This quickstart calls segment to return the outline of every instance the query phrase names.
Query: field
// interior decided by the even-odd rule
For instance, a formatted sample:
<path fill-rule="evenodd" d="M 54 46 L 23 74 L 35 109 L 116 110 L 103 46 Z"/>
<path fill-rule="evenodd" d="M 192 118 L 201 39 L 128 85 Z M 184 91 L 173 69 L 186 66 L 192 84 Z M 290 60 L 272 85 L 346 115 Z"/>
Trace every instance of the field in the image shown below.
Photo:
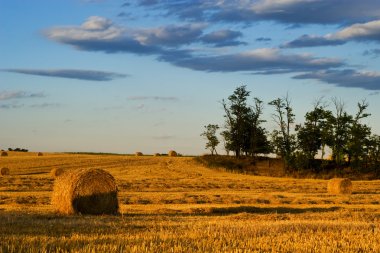
<path fill-rule="evenodd" d="M 326 192 L 327 180 L 307 179 L 275 178 L 230 173 L 222 170 L 207 168 L 195 162 L 194 158 L 182 157 L 168 157 L 61 154 L 45 154 L 39 157 L 34 153 L 20 153 L 10 152 L 8 157 L 0 157 L 0 167 L 9 167 L 10 175 L 0 177 L 0 252 L 64 252 L 68 251 L 93 252 L 380 252 L 380 181 L 353 181 L 353 195 L 331 195 Z M 116 179 L 119 189 L 120 215 L 114 216 L 105 215 L 99 216 L 81 215 L 65 216 L 56 214 L 50 200 L 54 180 L 50 174 L 51 169 L 60 167 L 65 169 L 86 168 L 101 168 L 110 172 Z"/>

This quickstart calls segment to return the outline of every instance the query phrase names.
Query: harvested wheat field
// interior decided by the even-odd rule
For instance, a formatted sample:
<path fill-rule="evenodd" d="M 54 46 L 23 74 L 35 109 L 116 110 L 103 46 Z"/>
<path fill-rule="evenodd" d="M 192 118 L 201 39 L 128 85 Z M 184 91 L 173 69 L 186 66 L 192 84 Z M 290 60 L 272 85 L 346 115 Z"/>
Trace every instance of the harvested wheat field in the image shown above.
<path fill-rule="evenodd" d="M 327 190 L 328 180 L 277 178 L 244 175 L 203 167 L 188 157 L 164 157 L 142 156 L 49 154 L 41 158 L 32 153 L 20 155 L 10 152 L 9 158 L 0 160 L 0 167 L 9 167 L 13 173 L 0 179 L 0 252 L 197 252 L 380 252 L 380 181 L 352 181 L 352 195 L 329 194 Z M 51 170 L 58 167 L 68 171 L 101 169 L 113 176 L 116 182 L 118 193 L 119 214 L 107 215 L 59 214 L 51 203 L 55 178 L 51 177 Z"/>

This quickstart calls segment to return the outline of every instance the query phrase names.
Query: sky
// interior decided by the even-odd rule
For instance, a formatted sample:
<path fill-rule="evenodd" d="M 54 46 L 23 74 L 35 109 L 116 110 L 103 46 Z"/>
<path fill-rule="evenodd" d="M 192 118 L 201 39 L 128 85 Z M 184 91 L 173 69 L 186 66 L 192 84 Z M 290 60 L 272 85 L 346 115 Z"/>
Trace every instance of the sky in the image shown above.
<path fill-rule="evenodd" d="M 276 128 L 271 116 L 273 109 L 267 103 L 274 99 L 289 96 L 293 105 L 297 123 L 302 123 L 304 115 L 320 97 L 330 104 L 333 97 L 344 102 L 348 112 L 354 115 L 357 103 L 365 99 L 369 104 L 370 117 L 364 122 L 371 126 L 373 133 L 380 134 L 380 64 L 380 2 L 375 0 L 237 0 L 233 1 L 213 0 L 176 1 L 162 0 L 0 0 L 0 148 L 26 148 L 32 151 L 59 152 L 72 152 L 165 153 L 172 149 L 182 154 L 193 155 L 205 153 L 205 141 L 200 135 L 208 123 L 223 126 L 223 111 L 220 101 L 227 98 L 238 86 L 246 85 L 252 96 L 265 101 L 264 116 L 268 132 Z"/>

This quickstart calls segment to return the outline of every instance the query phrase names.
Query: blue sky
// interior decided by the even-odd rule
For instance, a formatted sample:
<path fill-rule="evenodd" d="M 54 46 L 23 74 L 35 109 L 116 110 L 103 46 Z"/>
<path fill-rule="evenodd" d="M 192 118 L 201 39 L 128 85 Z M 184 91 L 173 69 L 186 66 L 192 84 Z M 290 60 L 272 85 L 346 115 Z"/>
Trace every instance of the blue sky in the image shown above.
<path fill-rule="evenodd" d="M 363 99 L 368 101 L 372 115 L 367 121 L 372 127 L 374 133 L 380 133 L 379 97 L 380 93 L 380 2 L 373 0 L 255 0 L 218 1 L 112 0 L 32 0 L 0 0 L 0 118 L 0 148 L 19 147 L 37 151 L 81 151 L 131 153 L 138 151 L 146 153 L 165 152 L 172 149 L 184 154 L 204 154 L 204 140 L 199 136 L 205 125 L 212 123 L 223 125 L 223 112 L 219 101 L 229 96 L 237 86 L 244 85 L 256 96 L 267 102 L 289 94 L 297 117 L 297 123 L 301 123 L 305 113 L 316 99 L 323 97 L 328 101 L 334 97 L 341 98 L 350 113 L 355 113 L 355 104 Z M 266 127 L 270 131 L 275 127 L 271 119 L 272 108 L 265 106 Z"/>

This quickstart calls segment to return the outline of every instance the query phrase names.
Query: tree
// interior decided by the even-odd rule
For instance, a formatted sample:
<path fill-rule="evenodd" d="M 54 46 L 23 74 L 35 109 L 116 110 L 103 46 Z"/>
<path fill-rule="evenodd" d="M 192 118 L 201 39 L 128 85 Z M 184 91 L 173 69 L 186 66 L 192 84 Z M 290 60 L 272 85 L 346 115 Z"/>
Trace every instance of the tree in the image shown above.
<path fill-rule="evenodd" d="M 286 169 L 289 170 L 290 166 L 296 147 L 296 141 L 295 135 L 291 133 L 291 127 L 295 120 L 295 116 L 292 108 L 290 99 L 288 95 L 284 98 L 278 98 L 268 103 L 275 108 L 275 112 L 272 116 L 274 120 L 279 127 L 279 130 L 275 130 L 272 134 L 272 144 L 275 150 L 280 154 L 284 161 Z"/>
<path fill-rule="evenodd" d="M 254 106 L 249 105 L 247 101 L 250 95 L 250 92 L 246 90 L 246 86 L 241 86 L 236 88 L 236 89 L 232 95 L 228 97 L 228 101 L 222 99 L 222 105 L 225 112 L 225 126 L 226 130 L 222 132 L 226 149 L 235 151 L 235 157 L 240 157 L 242 153 L 254 157 L 259 153 L 270 153 L 270 148 L 269 143 L 267 140 L 265 129 L 260 125 L 265 121 L 261 119 L 263 110 L 263 103 L 259 98 L 254 98 Z"/>
<path fill-rule="evenodd" d="M 352 116 L 347 113 L 344 109 L 346 105 L 342 101 L 337 99 L 338 98 L 333 98 L 332 101 L 335 108 L 335 112 L 331 114 L 328 120 L 329 127 L 330 129 L 329 134 L 330 134 L 329 138 L 329 142 L 328 144 L 332 150 L 332 156 L 337 165 L 339 166 L 343 165 L 344 157 L 347 152 L 349 148 L 347 145 L 349 140 L 350 130 L 350 126 L 352 122 Z"/>
<path fill-rule="evenodd" d="M 205 131 L 200 135 L 203 136 L 207 139 L 207 143 L 206 144 L 205 149 L 210 149 L 212 155 L 214 155 L 214 151 L 217 154 L 216 148 L 219 143 L 219 141 L 216 135 L 216 131 L 220 128 L 219 127 L 218 125 L 208 124 L 210 125 L 205 126 Z"/>
<path fill-rule="evenodd" d="M 239 158 L 243 149 L 245 138 L 246 125 L 245 124 L 248 116 L 251 110 L 247 104 L 247 99 L 251 93 L 246 90 L 246 86 L 241 86 L 236 88 L 233 94 L 228 97 L 228 101 L 223 99 L 221 102 L 225 112 L 224 116 L 226 121 L 225 126 L 228 133 L 229 141 L 228 145 L 235 153 L 235 157 Z"/>
<path fill-rule="evenodd" d="M 361 123 L 360 120 L 371 115 L 365 112 L 369 104 L 365 101 L 361 101 L 363 102 L 357 103 L 358 111 L 354 117 L 353 117 L 349 132 L 349 136 L 347 145 L 347 149 L 348 161 L 353 169 L 359 169 L 362 161 L 365 160 L 366 152 L 366 146 L 369 141 L 371 135 L 371 131 L 370 127 L 366 125 Z"/>
<path fill-rule="evenodd" d="M 305 121 L 303 125 L 302 124 L 296 125 L 295 130 L 297 133 L 297 147 L 305 158 L 306 159 L 305 164 L 307 168 L 310 168 L 310 161 L 314 159 L 319 150 L 323 151 L 322 152 L 322 159 L 323 159 L 325 148 L 328 142 L 328 137 L 327 133 L 329 132 L 327 121 L 331 116 L 331 112 L 325 109 L 327 105 L 323 105 L 321 99 L 318 99 L 314 105 L 313 110 L 305 114 Z"/>

